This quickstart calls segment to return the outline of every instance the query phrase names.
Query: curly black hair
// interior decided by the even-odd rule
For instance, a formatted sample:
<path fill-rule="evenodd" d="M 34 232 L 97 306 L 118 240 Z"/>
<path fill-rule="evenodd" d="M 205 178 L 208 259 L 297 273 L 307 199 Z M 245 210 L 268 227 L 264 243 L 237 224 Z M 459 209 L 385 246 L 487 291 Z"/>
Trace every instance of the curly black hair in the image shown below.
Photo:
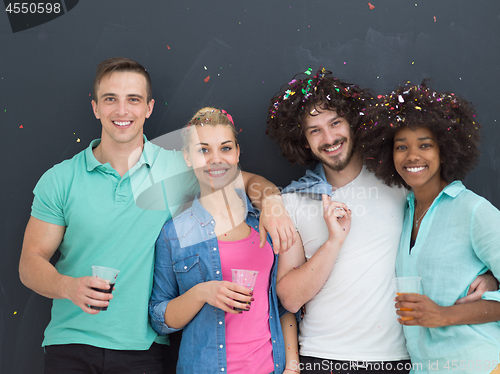
<path fill-rule="evenodd" d="M 471 103 L 450 92 L 437 92 L 427 87 L 425 79 L 420 85 L 413 85 L 409 82 L 400 86 L 394 91 L 368 110 L 367 122 L 359 128 L 357 138 L 359 142 L 359 148 L 363 155 L 365 165 L 389 186 L 395 185 L 410 188 L 396 171 L 393 160 L 394 138 L 396 132 L 403 127 L 407 127 L 413 130 L 420 127 L 426 127 L 434 134 L 440 152 L 441 166 L 441 176 L 448 183 L 457 180 L 462 180 L 477 163 L 479 158 L 480 124 L 476 122 L 474 109 Z"/>
<path fill-rule="evenodd" d="M 374 100 L 370 92 L 352 84 L 344 82 L 334 77 L 331 72 L 322 68 L 312 77 L 310 68 L 304 73 L 297 74 L 292 81 L 285 85 L 281 89 L 270 101 L 266 134 L 277 141 L 283 156 L 287 158 L 290 163 L 295 164 L 307 165 L 316 159 L 310 149 L 306 148 L 307 142 L 304 132 L 304 124 L 305 115 L 309 115 L 312 108 L 324 110 L 334 110 L 348 121 L 352 129 L 356 130 L 364 121 L 362 117 L 366 109 Z M 356 138 L 353 143 L 356 145 Z"/>

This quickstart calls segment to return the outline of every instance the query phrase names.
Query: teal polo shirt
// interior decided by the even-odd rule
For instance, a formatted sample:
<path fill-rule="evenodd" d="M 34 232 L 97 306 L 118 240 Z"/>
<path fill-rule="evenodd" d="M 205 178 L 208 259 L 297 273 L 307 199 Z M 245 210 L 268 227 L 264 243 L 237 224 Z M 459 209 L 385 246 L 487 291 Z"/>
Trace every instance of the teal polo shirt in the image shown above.
<path fill-rule="evenodd" d="M 181 152 L 165 150 L 152 144 L 145 139 L 145 145 L 139 161 L 122 177 L 108 163 L 100 164 L 91 152 L 101 141 L 95 139 L 87 149 L 48 170 L 41 178 L 34 190 L 32 216 L 43 221 L 67 227 L 60 248 L 61 256 L 55 266 L 59 273 L 73 277 L 90 276 L 92 264 L 114 268 L 120 271 L 108 309 L 95 315 L 87 314 L 67 299 L 54 299 L 49 323 L 42 346 L 60 344 L 85 344 L 103 348 L 122 350 L 147 350 L 158 335 L 151 328 L 148 318 L 148 303 L 151 292 L 154 266 L 154 245 L 164 223 L 171 218 L 171 205 L 179 206 L 184 199 L 189 200 L 196 192 L 198 183 L 193 174 L 189 172 Z"/>

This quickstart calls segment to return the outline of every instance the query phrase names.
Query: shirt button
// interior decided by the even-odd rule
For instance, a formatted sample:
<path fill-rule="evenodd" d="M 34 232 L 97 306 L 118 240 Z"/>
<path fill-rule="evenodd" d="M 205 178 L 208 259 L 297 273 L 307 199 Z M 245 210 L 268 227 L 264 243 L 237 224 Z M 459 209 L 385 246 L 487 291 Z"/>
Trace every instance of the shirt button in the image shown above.
<path fill-rule="evenodd" d="M 224 372 L 226 370 L 223 368 L 221 368 L 221 371 Z"/>
<path fill-rule="evenodd" d="M 220 271 L 216 271 L 217 276 L 219 273 L 220 275 Z"/>
<path fill-rule="evenodd" d="M 187 266 L 184 266 L 184 269 L 187 269 Z"/>
<path fill-rule="evenodd" d="M 213 250 L 216 251 L 218 249 L 214 247 Z"/>
<path fill-rule="evenodd" d="M 220 347 L 221 350 L 223 347 L 223 345 L 218 346 Z"/>
<path fill-rule="evenodd" d="M 219 324 L 222 325 L 224 323 L 221 321 L 219 321 Z"/>

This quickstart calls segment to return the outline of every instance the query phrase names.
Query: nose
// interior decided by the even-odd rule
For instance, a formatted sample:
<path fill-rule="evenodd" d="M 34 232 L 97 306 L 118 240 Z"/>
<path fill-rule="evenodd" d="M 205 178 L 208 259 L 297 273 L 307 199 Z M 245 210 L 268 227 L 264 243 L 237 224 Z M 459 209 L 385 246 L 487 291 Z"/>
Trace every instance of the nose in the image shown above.
<path fill-rule="evenodd" d="M 327 130 L 323 131 L 323 143 L 331 145 L 332 144 L 336 141 L 336 137 L 334 133 L 333 129 L 325 129 Z"/>
<path fill-rule="evenodd" d="M 128 104 L 126 101 L 122 100 L 117 100 L 116 105 L 115 113 L 118 115 L 124 115 L 128 114 L 129 111 Z"/>
<path fill-rule="evenodd" d="M 222 163 L 222 157 L 219 150 L 215 149 L 217 150 L 213 150 L 208 156 L 206 161 L 207 163 L 208 164 L 217 164 Z"/>
<path fill-rule="evenodd" d="M 410 149 L 409 147 L 408 160 L 411 161 L 417 161 L 420 159 L 419 148 L 417 147 L 411 147 Z"/>

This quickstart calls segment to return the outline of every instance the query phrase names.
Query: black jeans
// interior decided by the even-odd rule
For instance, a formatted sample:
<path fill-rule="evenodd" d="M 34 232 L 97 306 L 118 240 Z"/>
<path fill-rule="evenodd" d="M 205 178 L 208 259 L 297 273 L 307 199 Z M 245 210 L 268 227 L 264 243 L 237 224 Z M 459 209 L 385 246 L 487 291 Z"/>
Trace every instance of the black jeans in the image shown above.
<path fill-rule="evenodd" d="M 408 374 L 410 370 L 411 366 L 410 360 L 370 362 L 360 361 L 341 361 L 324 359 L 306 356 L 300 356 L 300 366 L 299 366 L 301 374 L 352 374 L 356 373 L 363 374 L 381 374 L 385 373 L 400 374 Z"/>
<path fill-rule="evenodd" d="M 77 344 L 59 345 L 51 345 L 45 347 L 45 374 L 165 374 L 165 351 L 163 346 L 154 342 L 150 349 L 145 351 L 125 350 L 115 350 L 100 348 L 88 345 Z"/>

